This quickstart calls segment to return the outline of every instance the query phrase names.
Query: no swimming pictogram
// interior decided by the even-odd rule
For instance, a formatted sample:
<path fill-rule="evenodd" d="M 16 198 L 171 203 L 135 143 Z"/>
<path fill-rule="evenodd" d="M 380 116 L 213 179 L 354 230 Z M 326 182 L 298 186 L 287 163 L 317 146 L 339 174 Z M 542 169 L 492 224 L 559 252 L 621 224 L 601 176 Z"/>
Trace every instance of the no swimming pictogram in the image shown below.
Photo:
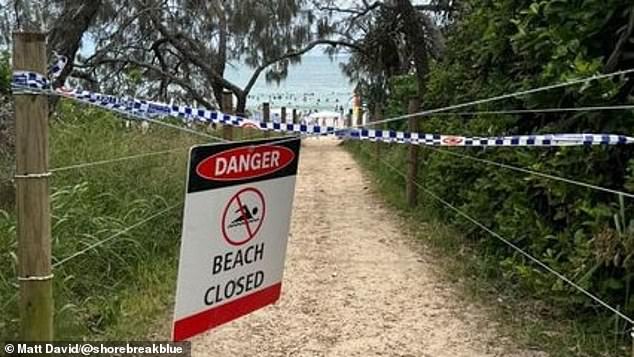
<path fill-rule="evenodd" d="M 241 190 L 236 193 L 230 198 L 225 207 L 223 212 L 221 225 L 224 238 L 228 243 L 235 246 L 245 244 L 254 238 L 260 229 L 265 218 L 266 210 L 266 206 L 263 194 L 257 188 L 249 187 Z"/>

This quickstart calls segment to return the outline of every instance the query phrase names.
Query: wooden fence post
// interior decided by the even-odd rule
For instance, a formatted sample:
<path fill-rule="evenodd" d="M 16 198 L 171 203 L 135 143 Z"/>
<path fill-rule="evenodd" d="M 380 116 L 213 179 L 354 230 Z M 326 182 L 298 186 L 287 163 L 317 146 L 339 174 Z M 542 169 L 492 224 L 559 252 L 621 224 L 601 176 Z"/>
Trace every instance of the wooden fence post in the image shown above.
<path fill-rule="evenodd" d="M 222 96 L 222 111 L 227 114 L 234 114 L 233 105 L 233 93 L 229 91 L 223 91 Z M 223 124 L 223 138 L 226 140 L 233 141 L 233 128 L 231 125 Z"/>
<path fill-rule="evenodd" d="M 375 122 L 383 120 L 383 108 L 381 104 L 377 104 L 375 108 L 374 120 Z M 382 143 L 379 139 L 375 143 L 375 158 L 377 161 L 380 160 L 381 152 L 381 147 Z M 383 129 L 383 124 L 381 123 L 379 124 L 375 124 L 374 127 L 375 130 L 381 130 L 382 127 Z"/>
<path fill-rule="evenodd" d="M 20 295 L 19 303 L 20 317 L 20 339 L 26 341 L 51 341 L 53 337 L 53 288 L 51 260 L 51 238 L 48 169 L 48 96 L 41 94 L 14 94 L 15 106 L 16 150 L 16 183 L 18 258 L 18 275 Z M 13 33 L 13 70 L 26 70 L 46 74 L 47 68 L 46 47 L 45 43 L 46 37 L 44 33 Z"/>
<path fill-rule="evenodd" d="M 410 144 L 408 148 L 407 169 L 406 192 L 406 197 L 409 207 L 415 207 L 417 204 L 417 197 L 418 193 L 416 185 L 416 182 L 418 174 L 418 146 Z M 412 98 L 409 100 L 408 113 L 412 114 L 418 112 L 420 107 L 420 100 L 417 98 Z M 408 130 L 411 132 L 418 132 L 418 117 L 410 117 L 408 120 Z"/>
<path fill-rule="evenodd" d="M 270 122 L 270 105 L 268 102 L 264 102 L 266 103 L 263 103 L 263 122 L 268 123 Z M 267 138 L 271 136 L 271 134 L 269 130 L 266 130 L 264 133 L 264 137 L 268 137 Z"/>

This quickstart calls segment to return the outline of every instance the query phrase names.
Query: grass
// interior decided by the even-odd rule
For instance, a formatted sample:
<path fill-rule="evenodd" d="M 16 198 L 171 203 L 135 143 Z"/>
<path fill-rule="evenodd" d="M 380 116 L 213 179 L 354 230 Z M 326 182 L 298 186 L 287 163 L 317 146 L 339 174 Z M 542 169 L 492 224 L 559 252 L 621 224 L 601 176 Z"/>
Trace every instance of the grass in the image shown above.
<path fill-rule="evenodd" d="M 57 168 L 84 162 L 89 162 L 175 148 L 183 148 L 173 153 L 54 173 L 51 181 L 52 230 L 54 263 L 88 246 L 120 232 L 127 227 L 183 200 L 187 150 L 190 145 L 210 141 L 201 137 L 154 125 L 146 135 L 136 128 L 128 129 L 120 119 L 100 110 L 63 102 L 56 115 L 51 119 L 50 132 L 51 167 Z M 65 263 L 54 270 L 55 324 L 55 338 L 62 340 L 79 339 L 100 340 L 119 339 L 130 340 L 148 337 L 158 321 L 165 321 L 173 298 L 180 236 L 182 205 L 165 214 Z M 16 339 L 18 331 L 15 217 L 11 204 L 0 205 L 0 340 Z M 0 169 L 0 177 L 10 172 L 10 168 L 5 161 Z"/>
<path fill-rule="evenodd" d="M 523 289 L 521 282 L 507 277 L 503 268 L 510 260 L 484 250 L 476 241 L 465 239 L 465 235 L 444 221 L 439 215 L 438 203 L 423 194 L 419 195 L 420 203 L 417 209 L 412 209 L 407 206 L 404 192 L 405 180 L 389 168 L 375 159 L 373 144 L 348 142 L 346 147 L 369 174 L 379 195 L 404 218 L 406 225 L 442 263 L 445 268 L 445 279 L 461 287 L 465 296 L 490 309 L 495 320 L 501 323 L 503 333 L 524 348 L 543 351 L 553 356 L 631 356 L 630 339 L 622 322 L 600 309 L 593 314 L 579 314 L 560 302 L 533 296 L 530 291 Z M 387 144 L 382 144 L 381 158 L 400 169 L 405 167 L 405 148 L 400 146 L 388 148 Z"/>

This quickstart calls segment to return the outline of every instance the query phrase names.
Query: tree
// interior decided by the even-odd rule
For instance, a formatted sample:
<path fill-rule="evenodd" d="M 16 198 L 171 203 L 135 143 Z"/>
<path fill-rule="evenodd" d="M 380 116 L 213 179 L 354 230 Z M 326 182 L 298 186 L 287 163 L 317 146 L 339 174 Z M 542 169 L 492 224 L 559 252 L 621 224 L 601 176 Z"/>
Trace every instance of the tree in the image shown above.
<path fill-rule="evenodd" d="M 47 32 L 47 37 L 49 57 L 54 52 L 72 59 L 76 56 L 80 48 L 84 35 L 90 27 L 96 24 L 96 19 L 104 8 L 105 0 L 84 1 L 80 0 L 59 0 L 43 2 L 38 2 L 27 0 L 0 0 L 3 9 L 0 13 L 0 50 L 9 48 L 11 41 L 11 35 L 14 30 L 30 30 Z M 56 82 L 56 86 L 60 86 L 71 73 L 81 77 L 81 73 L 73 70 L 73 62 L 70 61 Z"/>
<path fill-rule="evenodd" d="M 267 81 L 279 81 L 286 77 L 289 65 L 301 61 L 301 55 L 320 45 L 330 46 L 329 54 L 345 47 L 354 54 L 356 63 L 361 65 L 357 79 L 370 70 L 374 89 L 384 74 L 394 70 L 384 57 L 378 63 L 373 54 L 378 49 L 387 56 L 391 47 L 398 50 L 397 67 L 404 72 L 414 68 L 419 80 L 419 93 L 423 92 L 429 57 L 438 52 L 441 37 L 433 18 L 427 14 L 447 13 L 452 7 L 452 2 L 442 1 L 427 5 L 414 5 L 409 0 L 365 2 L 346 8 L 335 7 L 333 1 L 313 1 L 312 6 L 305 0 L 277 0 L 265 2 L 254 0 L 203 1 L 199 0 L 131 0 L 123 1 L 99 0 L 88 2 L 76 0 L 60 0 L 41 4 L 39 13 L 56 14 L 55 20 L 45 26 L 50 27 L 49 48 L 72 59 L 55 85 L 60 85 L 68 76 L 85 82 L 92 88 L 101 87 L 109 91 L 166 100 L 169 96 L 194 101 L 206 107 L 214 107 L 221 103 L 222 91 L 229 90 L 237 97 L 237 111 L 244 113 L 248 94 L 264 72 Z M 241 60 L 254 70 L 246 84 L 233 83 L 224 77 L 226 65 Z M 88 51 L 78 52 L 83 39 L 95 51 L 83 59 Z M 30 6 L 24 6 L 27 0 L 14 0 L 16 7 L 21 4 L 24 12 L 33 12 Z M 380 36 L 388 25 L 391 36 Z M 317 10 L 323 16 L 317 17 L 313 10 Z M 348 66 L 347 73 L 352 74 L 352 66 Z"/>
<path fill-rule="evenodd" d="M 339 6 L 335 0 L 315 0 L 314 5 L 321 13 L 324 20 L 321 24 L 325 32 L 335 39 L 339 39 L 355 44 L 357 48 L 351 48 L 352 55 L 349 63 L 343 66 L 344 73 L 355 82 L 366 98 L 371 98 L 373 103 L 384 102 L 388 89 L 388 78 L 412 72 L 416 75 L 418 95 L 422 97 L 425 92 L 427 75 L 429 71 L 429 59 L 441 57 L 444 41 L 439 26 L 450 18 L 455 6 L 451 1 L 438 1 L 423 5 L 415 4 L 408 0 L 377 1 L 370 3 L 366 1 L 356 2 L 346 7 Z"/>
<path fill-rule="evenodd" d="M 93 0 L 89 1 L 75 0 L 67 0 L 63 2 L 63 7 L 60 14 L 57 19 L 50 28 L 47 40 L 47 49 L 49 53 L 57 52 L 58 54 L 70 59 L 75 58 L 79 50 L 84 35 L 95 22 L 96 18 L 103 6 L 104 0 Z M 68 76 L 73 73 L 74 63 L 71 59 L 53 85 L 58 86 L 63 84 Z M 80 72 L 76 71 L 73 74 L 78 77 L 82 76 Z"/>
<path fill-rule="evenodd" d="M 591 76 L 604 72 L 632 68 L 631 1 L 619 0 L 587 0 L 582 7 L 575 1 L 489 0 L 464 0 L 454 21 L 443 30 L 448 40 L 443 58 L 430 66 L 425 94 L 428 105 L 436 108 Z M 562 183 L 534 175 L 518 175 L 516 171 L 502 169 L 435 151 L 428 151 L 418 181 L 431 192 L 467 212 L 481 222 L 568 277 L 582 277 L 575 281 L 615 306 L 622 306 L 629 316 L 634 312 L 634 299 L 631 288 L 634 265 L 626 257 L 634 256 L 634 231 L 623 228 L 630 219 L 619 212 L 629 212 L 633 208 L 631 200 L 615 204 L 615 196 Z M 634 149 L 628 145 L 617 146 L 538 149 L 522 148 L 457 151 L 470 156 L 630 192 L 634 189 Z M 519 115 L 455 115 L 429 116 L 421 123 L 423 132 L 465 135 L 510 135 L 573 132 L 600 132 L 630 135 L 634 129 L 634 116 L 631 111 L 580 111 L 572 113 L 542 113 L 538 111 Z M 536 272 L 533 266 L 510 254 L 507 246 L 474 229 L 473 225 L 446 211 L 429 205 L 438 215 L 476 241 L 487 261 L 504 262 L 494 266 L 515 282 L 513 287 L 525 287 L 530 294 L 553 297 L 558 304 L 564 302 L 577 315 L 596 318 L 596 304 L 567 288 L 563 288 L 557 280 Z M 632 88 L 628 77 L 613 78 L 521 97 L 474 106 L 472 110 L 532 109 L 562 107 L 607 106 L 631 104 Z M 416 83 L 415 76 L 407 76 L 389 96 L 388 102 L 402 102 Z M 385 157 L 399 157 L 398 152 Z M 394 110 L 387 115 L 399 115 Z"/>
<path fill-rule="evenodd" d="M 223 90 L 230 90 L 237 97 L 237 112 L 244 113 L 248 94 L 261 74 L 265 73 L 267 81 L 279 81 L 286 77 L 289 65 L 299 62 L 302 54 L 319 45 L 336 46 L 340 43 L 320 37 L 318 32 L 313 31 L 315 19 L 303 0 L 278 0 L 265 2 L 256 0 L 211 1 L 189 0 L 139 0 L 115 6 L 116 16 L 108 26 L 95 29 L 91 32 L 95 40 L 96 51 L 91 57 L 80 60 L 80 66 L 93 77 L 98 77 L 112 89 L 126 88 L 131 92 L 142 91 L 146 96 L 164 99 L 170 94 L 193 100 L 206 107 L 215 107 L 221 100 Z M 252 68 L 253 72 L 248 82 L 242 85 L 230 81 L 224 77 L 226 65 L 236 61 L 242 61 Z"/>

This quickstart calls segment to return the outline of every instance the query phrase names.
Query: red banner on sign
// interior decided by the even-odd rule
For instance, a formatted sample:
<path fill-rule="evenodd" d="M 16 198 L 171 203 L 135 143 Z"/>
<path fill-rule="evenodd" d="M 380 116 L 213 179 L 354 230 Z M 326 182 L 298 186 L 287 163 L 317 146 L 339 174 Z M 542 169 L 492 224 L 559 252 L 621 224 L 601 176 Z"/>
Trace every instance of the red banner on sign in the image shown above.
<path fill-rule="evenodd" d="M 278 283 L 259 291 L 211 309 L 196 314 L 174 322 L 173 333 L 172 337 L 174 341 L 181 341 L 245 315 L 258 309 L 273 303 L 279 299 L 281 292 L 281 283 Z"/>

